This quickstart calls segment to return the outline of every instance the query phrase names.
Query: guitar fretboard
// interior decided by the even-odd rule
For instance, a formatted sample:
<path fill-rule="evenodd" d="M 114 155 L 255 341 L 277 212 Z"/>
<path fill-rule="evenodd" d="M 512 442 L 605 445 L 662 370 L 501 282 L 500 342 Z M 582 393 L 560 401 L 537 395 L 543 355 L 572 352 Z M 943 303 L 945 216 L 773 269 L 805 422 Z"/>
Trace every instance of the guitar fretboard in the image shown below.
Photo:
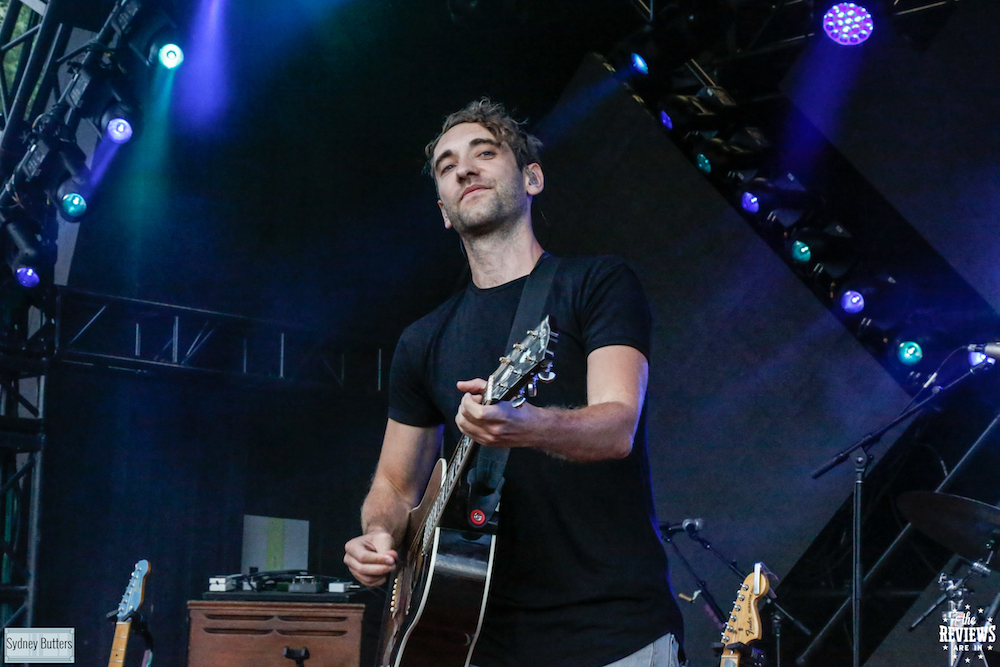
<path fill-rule="evenodd" d="M 445 507 L 458 480 L 472 446 L 473 442 L 468 436 L 463 436 L 457 447 L 450 462 L 443 482 L 441 491 L 435 500 L 426 518 L 421 537 L 420 548 L 422 553 L 426 553 L 430 546 L 435 530 L 438 526 Z"/>

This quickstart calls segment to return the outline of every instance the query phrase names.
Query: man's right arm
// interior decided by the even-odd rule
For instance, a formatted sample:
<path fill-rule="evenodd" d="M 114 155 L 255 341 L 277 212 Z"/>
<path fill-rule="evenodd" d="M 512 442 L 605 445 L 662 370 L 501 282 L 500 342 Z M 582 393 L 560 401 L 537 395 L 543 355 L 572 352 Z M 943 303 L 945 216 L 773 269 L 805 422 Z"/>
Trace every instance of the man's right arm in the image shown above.
<path fill-rule="evenodd" d="M 419 501 L 439 452 L 443 427 L 412 427 L 389 418 L 377 469 L 371 487 L 362 507 L 362 535 L 351 540 L 345 546 L 345 563 L 358 581 L 367 586 L 379 586 L 394 568 L 398 554 L 396 549 L 404 540 L 409 512 Z"/>

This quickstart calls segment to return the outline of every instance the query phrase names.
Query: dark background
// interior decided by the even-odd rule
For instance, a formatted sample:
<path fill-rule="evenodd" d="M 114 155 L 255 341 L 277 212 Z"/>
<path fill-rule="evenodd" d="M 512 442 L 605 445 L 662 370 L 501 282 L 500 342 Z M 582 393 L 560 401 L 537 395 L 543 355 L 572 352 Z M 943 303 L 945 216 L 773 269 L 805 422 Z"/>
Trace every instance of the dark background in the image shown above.
<path fill-rule="evenodd" d="M 102 208 L 81 226 L 69 286 L 316 327 L 335 342 L 381 344 L 388 355 L 404 325 L 427 312 L 463 283 L 463 262 L 454 235 L 442 228 L 430 180 L 421 175 L 423 145 L 435 135 L 443 116 L 482 94 L 505 102 L 547 142 L 543 163 L 548 189 L 536 203 L 536 232 L 547 249 L 557 253 L 617 253 L 626 257 L 642 277 L 654 309 L 655 327 L 648 406 L 652 471 L 661 521 L 704 516 L 712 542 L 746 568 L 760 559 L 781 576 L 788 572 L 850 491 L 852 473 L 845 468 L 814 482 L 807 473 L 831 454 L 895 414 L 908 400 L 902 389 L 786 267 L 663 135 L 654 121 L 585 54 L 609 49 L 639 22 L 630 2 L 538 3 L 534 21 L 502 20 L 459 26 L 450 19 L 444 2 L 373 3 L 316 1 L 233 3 L 225 8 L 225 80 L 215 113 L 196 117 L 191 102 L 209 94 L 197 82 L 197 52 L 177 74 L 165 161 L 152 163 L 139 140 L 120 154 L 105 179 Z M 243 513 L 311 520 L 310 569 L 343 577 L 342 544 L 356 533 L 359 506 L 375 463 L 384 423 L 385 395 L 142 376 L 61 366 L 50 373 L 37 626 L 76 626 L 81 665 L 109 655 L 112 632 L 102 615 L 116 605 L 135 560 L 151 560 L 147 605 L 162 664 L 183 664 L 186 648 L 185 601 L 201 596 L 209 577 L 239 569 Z M 995 226 L 1000 195 L 996 4 L 961 2 L 928 50 L 920 52 L 887 28 L 849 58 L 818 40 L 806 51 L 783 87 L 811 121 L 992 306 L 1000 305 Z M 684 606 L 692 664 L 711 664 L 715 632 L 699 604 Z M 738 580 L 685 540 L 682 547 L 725 608 Z M 894 642 L 888 665 L 909 650 L 916 659 L 941 660 L 935 638 L 911 636 Z M 673 560 L 675 590 L 691 595 L 696 586 Z M 840 74 L 835 105 L 825 95 L 830 68 Z M 835 59 L 848 58 L 854 75 L 845 79 Z"/>

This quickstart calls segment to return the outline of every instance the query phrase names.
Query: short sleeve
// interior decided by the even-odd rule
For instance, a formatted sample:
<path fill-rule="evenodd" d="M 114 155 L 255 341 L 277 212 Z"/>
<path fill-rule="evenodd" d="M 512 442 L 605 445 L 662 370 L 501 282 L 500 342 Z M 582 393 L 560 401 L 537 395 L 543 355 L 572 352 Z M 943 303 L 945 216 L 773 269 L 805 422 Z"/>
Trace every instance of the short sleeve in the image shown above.
<path fill-rule="evenodd" d="M 622 259 L 608 258 L 595 266 L 586 276 L 582 292 L 582 307 L 585 353 L 589 353 L 598 348 L 611 345 L 625 345 L 638 349 L 648 360 L 650 355 L 651 317 L 649 305 L 640 281 L 634 272 Z"/>
<path fill-rule="evenodd" d="M 390 369 L 389 388 L 389 404 L 388 415 L 390 419 L 408 425 L 420 427 L 436 426 L 443 423 L 443 419 L 433 402 L 426 384 L 426 351 L 421 352 L 410 338 L 410 330 L 406 329 L 400 339 L 394 353 Z"/>

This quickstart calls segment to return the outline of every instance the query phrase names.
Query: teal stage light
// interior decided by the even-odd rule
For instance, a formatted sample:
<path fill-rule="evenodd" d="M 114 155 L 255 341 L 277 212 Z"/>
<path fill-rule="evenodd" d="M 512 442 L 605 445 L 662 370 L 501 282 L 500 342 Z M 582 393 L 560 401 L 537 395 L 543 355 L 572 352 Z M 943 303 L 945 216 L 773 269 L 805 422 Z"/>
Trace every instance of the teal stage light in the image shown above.
<path fill-rule="evenodd" d="M 791 250 L 791 256 L 794 261 L 801 263 L 807 263 L 811 261 L 812 255 L 811 247 L 803 242 L 797 240 L 793 242 Z"/>
<path fill-rule="evenodd" d="M 87 209 L 87 200 L 80 194 L 75 192 L 71 192 L 62 197 L 61 204 L 62 211 L 65 216 L 72 220 L 81 218 L 85 213 Z"/>
<path fill-rule="evenodd" d="M 158 57 L 160 62 L 166 69 L 174 69 L 183 63 L 184 57 L 183 50 L 175 44 L 169 43 L 159 48 Z"/>
<path fill-rule="evenodd" d="M 909 366 L 913 366 L 920 362 L 923 357 L 923 351 L 920 345 L 915 341 L 902 341 L 897 347 L 896 354 L 899 361 L 903 364 Z"/>

